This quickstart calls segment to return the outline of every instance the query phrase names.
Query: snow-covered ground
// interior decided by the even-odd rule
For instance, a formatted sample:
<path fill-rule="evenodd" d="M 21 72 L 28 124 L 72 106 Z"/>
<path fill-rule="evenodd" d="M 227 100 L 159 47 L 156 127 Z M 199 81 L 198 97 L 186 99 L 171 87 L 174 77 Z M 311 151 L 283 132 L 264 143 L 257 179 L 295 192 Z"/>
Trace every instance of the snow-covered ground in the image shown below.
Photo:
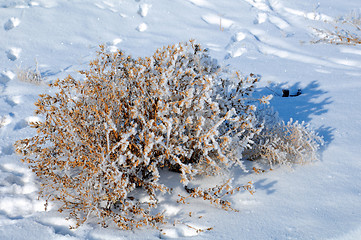
<path fill-rule="evenodd" d="M 226 0 L 67 0 L 0 0 L 0 115 L 4 125 L 0 130 L 0 239 L 93 239 L 151 239 L 168 238 L 203 239 L 361 239 L 361 46 L 310 44 L 314 40 L 313 27 L 331 27 L 323 22 L 348 15 L 353 11 L 360 14 L 361 5 L 359 0 Z M 293 119 L 309 122 L 324 138 L 326 143 L 321 152 L 321 160 L 315 163 L 292 168 L 282 167 L 263 174 L 235 174 L 237 183 L 243 184 L 253 180 L 256 192 L 253 196 L 248 193 L 238 193 L 231 197 L 234 206 L 240 212 L 226 212 L 203 201 L 192 200 L 190 205 L 175 204 L 174 197 L 164 196 L 159 207 L 164 210 L 171 222 L 159 230 L 146 228 L 130 231 L 121 231 L 111 227 L 104 229 L 90 221 L 76 230 L 69 230 L 63 215 L 54 210 L 44 211 L 43 202 L 36 199 L 38 186 L 32 173 L 14 152 L 12 144 L 19 139 L 30 137 L 34 132 L 27 124 L 35 119 L 33 105 L 39 94 L 50 91 L 47 86 L 18 81 L 16 74 L 19 69 L 35 68 L 36 63 L 46 82 L 70 75 L 78 76 L 77 71 L 87 68 L 88 62 L 94 58 L 99 44 L 105 44 L 110 51 L 121 49 L 134 56 L 150 56 L 158 47 L 194 39 L 210 50 L 210 54 L 222 64 L 246 73 L 256 73 L 263 77 L 257 90 L 259 94 L 275 94 L 271 103 L 284 120 Z M 304 94 L 293 98 L 280 98 L 284 87 L 295 93 L 300 88 Z M 173 176 L 164 172 L 165 181 L 172 182 L 175 188 L 181 187 Z M 214 228 L 208 231 L 198 232 L 191 228 L 200 229 Z"/>

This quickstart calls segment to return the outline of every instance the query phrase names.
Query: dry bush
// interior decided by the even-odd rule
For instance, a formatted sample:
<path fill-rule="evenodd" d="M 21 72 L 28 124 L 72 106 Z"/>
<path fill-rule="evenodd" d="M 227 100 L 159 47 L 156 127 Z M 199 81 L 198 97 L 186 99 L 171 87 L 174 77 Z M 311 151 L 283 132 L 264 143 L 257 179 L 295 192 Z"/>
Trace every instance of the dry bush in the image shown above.
<path fill-rule="evenodd" d="M 361 38 L 360 34 L 361 28 L 361 15 L 353 13 L 348 16 L 344 18 L 340 18 L 332 22 L 327 22 L 332 26 L 332 30 L 326 29 L 322 29 L 314 28 L 315 33 L 318 39 L 311 42 L 313 43 L 318 43 L 322 42 L 327 43 L 339 45 L 356 45 L 361 44 Z"/>
<path fill-rule="evenodd" d="M 232 179 L 228 179 L 225 183 L 209 188 L 204 189 L 199 187 L 191 188 L 185 186 L 186 192 L 187 190 L 188 195 L 184 197 L 185 196 L 179 195 L 178 202 L 185 204 L 188 198 L 201 198 L 204 200 L 208 201 L 212 204 L 219 205 L 226 210 L 232 210 L 238 212 L 238 210 L 231 208 L 231 202 L 222 198 L 227 195 L 231 195 L 235 192 L 239 192 L 239 191 L 243 190 L 247 191 L 252 194 L 254 193 L 253 186 L 251 181 L 245 185 L 236 187 L 237 188 L 232 188 L 230 184 L 231 184 Z"/>
<path fill-rule="evenodd" d="M 146 225 L 155 225 L 164 221 L 164 215 L 151 212 L 158 202 L 157 196 L 162 193 L 172 191 L 168 187 L 159 183 L 159 169 L 166 168 L 180 173 L 182 182 L 186 187 L 195 176 L 220 174 L 225 169 L 234 164 L 242 165 L 240 155 L 261 128 L 254 114 L 255 107 L 249 103 L 251 94 L 258 79 L 254 74 L 245 78 L 236 73 L 225 71 L 197 44 L 192 42 L 165 47 L 157 50 L 153 56 L 135 59 L 120 52 L 108 54 L 102 46 L 98 59 L 90 63 L 90 70 L 81 72 L 85 78 L 82 82 L 70 76 L 62 80 L 58 80 L 50 85 L 59 91 L 53 95 L 42 94 L 36 104 L 37 108 L 36 113 L 43 117 L 43 121 L 32 123 L 32 127 L 37 129 L 37 135 L 27 139 L 19 140 L 16 144 L 16 151 L 26 156 L 22 160 L 28 163 L 41 182 L 40 197 L 63 204 L 58 210 L 68 212 L 70 218 L 75 219 L 77 227 L 92 216 L 96 216 L 105 227 L 111 220 L 122 229 L 129 229 Z M 203 197 L 210 190 L 198 188 L 191 193 L 192 197 Z M 211 198 L 204 198 L 225 207 L 229 206 L 217 200 L 220 196 L 213 194 Z M 215 192 L 230 188 L 229 183 L 218 187 Z M 148 200 L 142 200 L 145 194 Z M 251 189 L 245 185 L 244 190 Z M 267 101 L 266 97 L 260 101 Z"/>
<path fill-rule="evenodd" d="M 17 69 L 16 73 L 18 80 L 25 82 L 30 83 L 37 85 L 39 85 L 43 83 L 43 79 L 41 74 L 38 68 L 38 64 L 37 63 L 35 69 L 27 68 L 23 69 L 19 67 Z"/>
<path fill-rule="evenodd" d="M 308 125 L 303 122 L 301 124 L 297 121 L 290 120 L 286 123 L 278 118 L 277 114 L 270 108 L 259 110 L 256 118 L 263 122 L 263 128 L 261 132 L 254 137 L 252 147 L 244 151 L 244 156 L 250 160 L 260 162 L 270 166 L 271 168 L 276 165 L 280 165 L 284 164 L 288 165 L 297 164 L 302 164 L 318 160 L 318 152 L 319 148 L 323 143 L 322 137 L 318 136 L 317 133 L 310 129 Z"/>
<path fill-rule="evenodd" d="M 0 128 L 3 127 L 6 123 L 6 117 L 4 116 L 0 116 Z"/>

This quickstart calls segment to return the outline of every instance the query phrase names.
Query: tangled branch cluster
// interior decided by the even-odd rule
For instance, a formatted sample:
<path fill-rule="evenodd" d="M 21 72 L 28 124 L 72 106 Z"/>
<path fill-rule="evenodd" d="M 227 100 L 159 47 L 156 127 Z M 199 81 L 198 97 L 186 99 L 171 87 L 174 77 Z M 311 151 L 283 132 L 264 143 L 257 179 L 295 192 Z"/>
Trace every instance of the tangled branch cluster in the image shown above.
<path fill-rule="evenodd" d="M 185 185 L 185 189 L 189 195 L 185 197 L 181 195 L 179 195 L 178 203 L 179 202 L 185 204 L 187 199 L 192 197 L 193 198 L 203 198 L 203 200 L 206 200 L 213 204 L 221 206 L 224 210 L 232 210 L 237 212 L 237 210 L 236 210 L 231 207 L 231 203 L 227 200 L 223 200 L 222 198 L 227 195 L 231 195 L 236 192 L 243 190 L 247 191 L 252 194 L 254 193 L 252 182 L 248 182 L 246 185 L 235 187 L 237 188 L 232 188 L 230 184 L 232 179 L 227 179 L 229 180 L 220 185 L 213 187 L 205 189 L 198 187 L 194 188 L 190 188 L 186 186 Z"/>
<path fill-rule="evenodd" d="M 291 119 L 286 123 L 278 118 L 277 114 L 270 108 L 264 108 L 256 113 L 258 120 L 264 123 L 262 131 L 257 135 L 253 139 L 252 147 L 245 150 L 244 154 L 249 160 L 261 162 L 272 167 L 272 166 L 286 164 L 286 165 L 297 164 L 303 164 L 314 161 L 318 159 L 317 153 L 319 149 L 319 146 L 323 144 L 323 139 L 304 122 L 300 123 Z"/>
<path fill-rule="evenodd" d="M 322 42 L 327 43 L 338 45 L 356 45 L 361 44 L 361 38 L 360 34 L 361 28 L 361 18 L 358 14 L 353 16 L 351 15 L 347 17 L 339 19 L 329 24 L 334 25 L 332 30 L 327 29 L 323 29 L 313 28 L 318 38 L 318 39 L 311 42 L 318 43 Z"/>

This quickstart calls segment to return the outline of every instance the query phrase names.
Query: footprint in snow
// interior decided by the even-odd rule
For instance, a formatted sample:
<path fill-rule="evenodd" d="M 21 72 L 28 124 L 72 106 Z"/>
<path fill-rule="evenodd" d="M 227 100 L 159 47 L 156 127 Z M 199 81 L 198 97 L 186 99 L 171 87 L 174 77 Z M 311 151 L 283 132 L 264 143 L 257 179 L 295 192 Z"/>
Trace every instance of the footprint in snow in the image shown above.
<path fill-rule="evenodd" d="M 14 152 L 13 146 L 14 145 L 10 144 L 9 145 L 1 147 L 0 150 L 0 155 L 12 155 Z"/>
<path fill-rule="evenodd" d="M 114 53 L 118 51 L 118 49 L 117 45 L 123 41 L 121 38 L 117 38 L 112 41 L 106 42 L 106 46 L 109 51 Z"/>
<path fill-rule="evenodd" d="M 149 4 L 143 3 L 139 5 L 138 14 L 142 17 L 146 17 L 148 13 L 150 8 L 151 8 L 151 5 Z"/>
<path fill-rule="evenodd" d="M 231 39 L 233 42 L 239 42 L 245 39 L 246 38 L 246 34 L 242 32 L 238 32 L 234 34 Z"/>
<path fill-rule="evenodd" d="M 231 49 L 227 51 L 228 53 L 225 57 L 225 59 L 234 58 L 242 56 L 243 54 L 247 52 L 247 48 L 244 46 L 239 46 L 235 47 L 229 48 Z"/>
<path fill-rule="evenodd" d="M 258 12 L 257 17 L 254 21 L 254 24 L 261 24 L 265 22 L 266 22 L 266 21 L 268 17 L 267 13 L 261 12 L 263 13 L 259 13 Z"/>
<path fill-rule="evenodd" d="M 2 215 L 5 214 L 7 218 L 14 219 L 22 219 L 24 215 L 28 215 L 33 213 L 34 211 L 33 206 L 33 202 L 26 196 L 16 195 L 14 193 L 12 194 L 16 196 L 6 196 L 1 198 L 0 201 L 0 212 L 2 212 Z M 19 193 L 22 189 L 21 187 L 17 187 Z M 18 186 L 20 185 L 15 185 Z"/>
<path fill-rule="evenodd" d="M 284 30 L 290 27 L 289 23 L 283 19 L 280 18 L 276 16 L 269 16 L 269 21 L 277 27 L 278 29 L 283 30 Z"/>
<path fill-rule="evenodd" d="M 7 31 L 8 31 L 18 26 L 20 23 L 21 22 L 20 19 L 16 18 L 17 17 L 13 17 L 9 19 L 4 25 L 4 29 Z"/>
<path fill-rule="evenodd" d="M 7 114 L 9 115 L 0 116 L 0 128 L 5 126 L 11 123 L 12 121 L 12 119 L 11 114 Z"/>
<path fill-rule="evenodd" d="M 225 57 L 225 59 L 233 58 L 238 57 L 242 55 L 247 52 L 247 49 L 244 44 L 240 43 L 246 38 L 246 34 L 240 31 L 240 32 L 235 33 L 232 37 L 230 42 L 227 46 L 226 48 L 228 53 Z"/>
<path fill-rule="evenodd" d="M 28 126 L 29 126 L 30 123 L 39 122 L 42 120 L 38 117 L 34 116 L 30 116 L 30 117 L 25 118 L 16 123 L 16 124 L 14 128 L 14 130 L 19 130 L 24 128 Z"/>
<path fill-rule="evenodd" d="M 94 3 L 94 5 L 100 9 L 105 10 L 109 10 L 115 13 L 116 12 L 118 12 L 117 5 L 116 7 L 115 3 L 112 3 L 108 1 L 103 1 L 100 3 Z"/>
<path fill-rule="evenodd" d="M 13 47 L 13 48 L 8 49 L 6 52 L 6 54 L 9 60 L 14 61 L 18 59 L 20 55 L 22 49 Z"/>
<path fill-rule="evenodd" d="M 259 10 L 269 12 L 273 10 L 273 9 L 271 5 L 268 0 L 244 0 L 247 2 L 255 8 L 257 8 Z"/>
<path fill-rule="evenodd" d="M 4 84 L 8 82 L 13 79 L 14 79 L 15 75 L 12 71 L 2 71 L 4 72 L 0 73 L 0 83 L 3 83 Z"/>
<path fill-rule="evenodd" d="M 258 13 L 256 18 L 253 23 L 256 24 L 261 24 L 266 22 L 267 20 L 276 27 L 281 30 L 284 30 L 290 27 L 289 23 L 285 20 L 279 17 L 273 15 L 269 15 L 269 14 L 265 12 L 260 12 L 262 13 Z"/>
<path fill-rule="evenodd" d="M 5 99 L 5 102 L 11 106 L 12 107 L 13 107 L 22 103 L 23 101 L 22 102 L 22 97 L 19 95 L 14 95 L 16 96 L 12 96 Z"/>
<path fill-rule="evenodd" d="M 142 23 L 141 24 L 140 23 L 136 29 L 140 32 L 143 32 L 147 30 L 148 27 L 146 23 Z"/>
<path fill-rule="evenodd" d="M 230 28 L 234 23 L 233 21 L 225 18 L 220 15 L 214 14 L 207 14 L 202 16 L 202 20 L 203 20 L 207 23 L 213 25 L 218 25 L 222 31 L 225 28 Z"/>
<path fill-rule="evenodd" d="M 65 236 L 71 236 L 75 237 L 74 233 L 75 232 L 70 229 L 69 228 L 69 221 L 61 217 L 47 217 L 39 220 L 38 223 L 39 223 L 52 229 L 57 234 Z M 106 238 L 101 238 L 104 239 Z"/>

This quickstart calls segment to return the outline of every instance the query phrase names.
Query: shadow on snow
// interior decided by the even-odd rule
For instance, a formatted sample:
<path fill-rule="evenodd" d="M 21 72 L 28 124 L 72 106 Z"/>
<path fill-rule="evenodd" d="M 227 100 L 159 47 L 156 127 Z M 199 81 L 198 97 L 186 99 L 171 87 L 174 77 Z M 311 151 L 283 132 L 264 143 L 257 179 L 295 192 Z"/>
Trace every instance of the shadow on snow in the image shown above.
<path fill-rule="evenodd" d="M 312 116 L 319 116 L 327 113 L 327 106 L 332 103 L 331 97 L 324 96 L 329 92 L 320 89 L 320 84 L 316 81 L 311 81 L 305 88 L 299 81 L 291 86 L 287 83 L 277 84 L 272 84 L 263 88 L 257 89 L 255 96 L 259 96 L 272 94 L 274 96 L 271 101 L 271 105 L 276 112 L 278 112 L 279 117 L 286 122 L 291 118 L 300 122 L 304 121 L 304 122 L 308 123 L 312 120 Z M 328 126 L 322 126 L 317 129 L 314 129 L 318 134 L 324 138 L 325 144 L 321 150 L 326 148 L 333 139 L 333 132 L 335 130 Z M 282 89 L 288 89 L 291 95 L 296 95 L 300 89 L 302 93 L 298 96 L 282 97 Z"/>

